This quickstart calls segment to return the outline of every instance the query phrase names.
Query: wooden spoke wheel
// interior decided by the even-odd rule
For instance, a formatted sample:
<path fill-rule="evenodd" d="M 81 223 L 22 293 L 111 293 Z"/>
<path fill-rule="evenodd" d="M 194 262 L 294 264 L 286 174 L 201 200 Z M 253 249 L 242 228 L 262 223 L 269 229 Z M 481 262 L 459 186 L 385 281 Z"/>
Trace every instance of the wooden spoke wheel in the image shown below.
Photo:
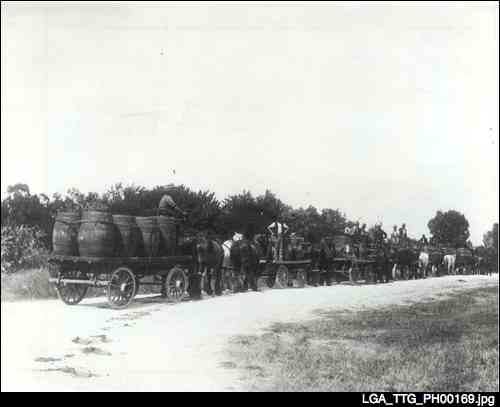
<path fill-rule="evenodd" d="M 276 275 L 275 284 L 277 288 L 287 288 L 289 283 L 289 275 L 288 268 L 284 265 L 280 265 L 276 271 Z"/>
<path fill-rule="evenodd" d="M 297 272 L 296 281 L 297 287 L 300 288 L 304 288 L 306 284 L 307 280 L 307 274 L 306 270 L 302 269 L 299 269 Z"/>
<path fill-rule="evenodd" d="M 168 299 L 173 301 L 178 302 L 185 298 L 187 296 L 188 278 L 186 272 L 182 268 L 178 266 L 174 266 L 168 273 L 165 283 L 165 292 Z"/>
<path fill-rule="evenodd" d="M 120 267 L 112 273 L 108 286 L 108 301 L 111 306 L 116 309 L 126 308 L 129 305 L 137 291 L 137 287 L 136 278 L 130 269 L 126 267 Z"/>
<path fill-rule="evenodd" d="M 61 282 L 60 284 L 57 284 L 55 288 L 59 298 L 67 305 L 75 305 L 79 303 L 85 296 L 88 290 L 88 286 L 83 284 L 65 283 Z M 79 271 L 72 271 L 64 273 L 64 277 L 70 279 L 79 279 L 86 280 L 86 274 Z"/>

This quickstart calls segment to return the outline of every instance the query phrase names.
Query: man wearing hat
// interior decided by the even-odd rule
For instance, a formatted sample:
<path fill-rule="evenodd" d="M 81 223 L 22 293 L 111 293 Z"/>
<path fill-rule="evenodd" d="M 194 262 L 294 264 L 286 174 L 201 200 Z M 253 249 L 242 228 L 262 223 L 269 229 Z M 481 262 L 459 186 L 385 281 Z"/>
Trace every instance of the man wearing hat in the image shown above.
<path fill-rule="evenodd" d="M 175 190 L 177 188 L 173 184 L 169 184 L 165 190 L 166 193 L 162 197 L 159 203 L 158 210 L 159 215 L 163 215 L 167 216 L 176 217 L 180 216 L 180 217 L 184 218 L 187 216 L 187 212 L 183 211 L 175 202 L 169 193 Z"/>

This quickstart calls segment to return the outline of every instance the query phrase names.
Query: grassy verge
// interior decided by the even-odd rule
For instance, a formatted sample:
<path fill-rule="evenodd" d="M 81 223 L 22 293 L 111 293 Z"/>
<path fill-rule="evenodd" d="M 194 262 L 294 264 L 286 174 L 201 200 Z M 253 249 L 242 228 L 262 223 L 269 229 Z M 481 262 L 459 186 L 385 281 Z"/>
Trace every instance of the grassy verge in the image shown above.
<path fill-rule="evenodd" d="M 322 318 L 304 323 L 274 324 L 262 336 L 244 336 L 233 338 L 228 350 L 231 361 L 223 363 L 228 368 L 238 368 L 242 370 L 249 390 L 262 391 L 495 391 L 499 389 L 498 366 L 498 287 L 473 290 L 454 295 L 445 300 L 352 313 L 346 312 L 322 313 Z"/>
<path fill-rule="evenodd" d="M 31 269 L 23 270 L 10 274 L 1 274 L 1 301 L 12 301 L 24 299 L 34 299 L 57 298 L 57 295 L 54 289 L 48 282 L 49 276 L 48 270 L 43 268 L 42 269 L 36 268 L 38 269 Z"/>

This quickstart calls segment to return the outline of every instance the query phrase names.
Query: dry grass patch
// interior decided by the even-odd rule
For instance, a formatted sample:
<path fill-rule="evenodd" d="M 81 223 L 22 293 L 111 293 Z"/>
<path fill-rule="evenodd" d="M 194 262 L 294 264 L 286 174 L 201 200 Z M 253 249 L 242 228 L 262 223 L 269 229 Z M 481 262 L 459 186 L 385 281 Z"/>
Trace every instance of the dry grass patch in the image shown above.
<path fill-rule="evenodd" d="M 356 313 L 321 312 L 322 318 L 303 323 L 277 324 L 272 326 L 261 336 L 237 337 L 230 343 L 228 351 L 231 359 L 243 372 L 249 390 L 270 391 L 498 391 L 498 288 L 486 288 L 455 294 L 443 300 L 402 306 L 394 306 L 376 310 L 363 310 Z"/>

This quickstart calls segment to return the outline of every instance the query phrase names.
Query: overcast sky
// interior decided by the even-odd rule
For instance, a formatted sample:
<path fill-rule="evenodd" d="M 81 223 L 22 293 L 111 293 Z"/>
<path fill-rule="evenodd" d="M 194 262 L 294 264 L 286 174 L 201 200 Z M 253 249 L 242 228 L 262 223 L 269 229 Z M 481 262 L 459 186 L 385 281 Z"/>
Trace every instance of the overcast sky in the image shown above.
<path fill-rule="evenodd" d="M 64 5 L 2 2 L 2 66 L 1 188 L 3 197 L 8 184 L 26 182 L 34 193 L 64 192 L 69 188 L 101 192 L 115 182 L 153 186 L 172 182 L 215 191 L 219 198 L 247 189 L 258 195 L 269 188 L 290 205 L 339 208 L 350 217 L 370 224 L 381 219 L 387 232 L 394 223 L 406 222 L 411 236 L 428 233 L 427 223 L 437 210 L 459 209 L 469 220 L 475 245 L 498 218 L 498 7 L 496 3 L 392 5 L 374 4 L 177 4 Z"/>

